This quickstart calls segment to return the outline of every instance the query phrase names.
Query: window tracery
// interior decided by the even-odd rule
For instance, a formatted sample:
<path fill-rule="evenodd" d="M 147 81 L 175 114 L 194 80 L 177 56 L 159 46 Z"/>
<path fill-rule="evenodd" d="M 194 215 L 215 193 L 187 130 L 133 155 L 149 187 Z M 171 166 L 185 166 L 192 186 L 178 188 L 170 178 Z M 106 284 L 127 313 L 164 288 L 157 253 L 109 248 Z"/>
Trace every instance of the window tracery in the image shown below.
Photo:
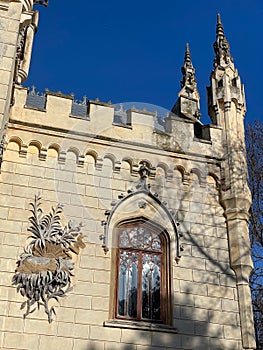
<path fill-rule="evenodd" d="M 163 257 L 164 243 L 160 233 L 154 227 L 140 221 L 135 223 L 121 225 L 118 229 L 118 274 L 117 278 L 118 282 L 116 317 L 121 318 L 157 321 L 163 321 L 163 307 L 164 287 L 165 283 L 161 280 L 165 278 Z"/>

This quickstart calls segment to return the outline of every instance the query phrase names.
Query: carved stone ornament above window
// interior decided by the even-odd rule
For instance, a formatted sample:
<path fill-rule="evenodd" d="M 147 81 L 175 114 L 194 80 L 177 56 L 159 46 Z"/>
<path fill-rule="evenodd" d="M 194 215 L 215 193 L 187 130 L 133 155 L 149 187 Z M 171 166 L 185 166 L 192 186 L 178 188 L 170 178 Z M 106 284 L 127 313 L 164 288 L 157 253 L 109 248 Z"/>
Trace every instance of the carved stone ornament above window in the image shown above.
<path fill-rule="evenodd" d="M 102 242 L 102 247 L 106 255 L 109 249 L 116 244 L 115 239 L 112 234 L 114 225 L 116 225 L 118 220 L 123 220 L 139 218 L 141 215 L 145 219 L 153 222 L 157 220 L 157 222 L 170 232 L 170 240 L 173 247 L 173 255 L 176 262 L 179 262 L 181 256 L 180 253 L 184 248 L 179 244 L 179 238 L 183 236 L 178 231 L 179 223 L 174 218 L 174 211 L 167 208 L 167 203 L 159 199 L 158 193 L 152 193 L 150 184 L 147 184 L 147 179 L 150 174 L 150 170 L 145 162 L 139 168 L 140 179 L 135 189 L 129 189 L 126 194 L 121 193 L 118 197 L 118 200 L 111 203 L 113 209 L 105 211 L 106 219 L 102 221 L 102 225 L 104 228 L 104 234 L 101 234 L 99 238 Z M 148 209 L 148 217 L 147 214 L 147 207 Z"/>
<path fill-rule="evenodd" d="M 50 324 L 52 321 L 52 315 L 56 313 L 53 306 L 49 308 L 48 302 L 52 299 L 59 301 L 59 297 L 64 297 L 66 293 L 72 290 L 71 283 L 72 270 L 74 269 L 74 263 L 71 261 L 72 257 L 71 253 L 79 254 L 80 248 L 84 248 L 83 237 L 81 230 L 82 224 L 75 225 L 71 220 L 66 227 L 62 228 L 60 222 L 60 216 L 63 209 L 61 204 L 58 204 L 56 208 L 52 208 L 51 212 L 44 216 L 40 207 L 40 196 L 35 196 L 31 211 L 32 215 L 29 219 L 31 224 L 27 230 L 31 233 L 31 241 L 22 254 L 17 262 L 18 266 L 13 277 L 12 284 L 17 286 L 17 290 L 22 296 L 28 299 L 21 304 L 21 310 L 25 308 L 24 318 L 35 311 L 37 307 L 38 309 L 43 306 L 48 318 Z"/>

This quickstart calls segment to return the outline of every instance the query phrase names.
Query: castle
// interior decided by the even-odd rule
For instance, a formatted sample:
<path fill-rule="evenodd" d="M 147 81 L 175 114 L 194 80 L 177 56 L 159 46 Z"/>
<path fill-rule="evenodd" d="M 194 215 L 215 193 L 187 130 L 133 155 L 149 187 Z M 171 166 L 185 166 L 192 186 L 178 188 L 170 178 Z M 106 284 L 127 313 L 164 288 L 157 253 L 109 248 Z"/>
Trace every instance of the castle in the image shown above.
<path fill-rule="evenodd" d="M 40 95 L 34 89 L 30 91 L 22 85 L 28 75 L 34 38 L 38 25 L 38 12 L 33 9 L 34 4 L 47 2 L 28 0 L 0 0 L 0 112 L 1 134 L 0 157 L 1 162 L 0 191 L 1 242 L 0 247 L 0 349 L 33 349 L 102 350 L 225 349 L 256 349 L 249 282 L 252 265 L 248 232 L 249 211 L 251 199 L 247 178 L 243 120 L 246 110 L 244 90 L 234 63 L 219 15 L 217 19 L 214 66 L 207 91 L 211 125 L 203 125 L 200 120 L 198 91 L 190 51 L 187 44 L 182 72 L 181 90 L 172 111 L 163 121 L 154 113 L 134 108 L 128 110 L 95 100 L 80 103 L 73 100 L 73 96 L 49 91 Z"/>

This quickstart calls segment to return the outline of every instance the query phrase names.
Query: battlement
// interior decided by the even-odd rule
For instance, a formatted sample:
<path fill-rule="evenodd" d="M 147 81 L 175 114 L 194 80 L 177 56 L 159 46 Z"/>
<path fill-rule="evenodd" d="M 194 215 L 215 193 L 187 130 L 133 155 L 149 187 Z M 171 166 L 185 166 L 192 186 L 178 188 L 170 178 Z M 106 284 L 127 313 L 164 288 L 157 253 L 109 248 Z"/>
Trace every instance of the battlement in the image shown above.
<path fill-rule="evenodd" d="M 147 147 L 156 147 L 175 152 L 184 153 L 190 153 L 207 156 L 211 156 L 211 153 L 216 154 L 220 158 L 220 152 L 214 150 L 213 142 L 220 139 L 221 129 L 215 126 L 206 125 L 182 118 L 170 112 L 165 118 L 161 118 L 158 113 L 132 107 L 126 110 L 120 105 L 115 105 L 110 102 L 102 102 L 98 99 L 94 100 L 89 100 L 84 96 L 83 101 L 74 100 L 74 94 L 66 95 L 60 92 L 53 92 L 46 90 L 45 94 L 36 92 L 34 88 L 31 91 L 23 87 L 17 87 L 15 90 L 15 102 L 11 112 L 11 122 L 48 129 L 66 132 L 67 134 L 85 133 L 86 136 L 94 138 L 110 138 L 116 141 L 121 141 L 135 143 L 143 145 Z"/>

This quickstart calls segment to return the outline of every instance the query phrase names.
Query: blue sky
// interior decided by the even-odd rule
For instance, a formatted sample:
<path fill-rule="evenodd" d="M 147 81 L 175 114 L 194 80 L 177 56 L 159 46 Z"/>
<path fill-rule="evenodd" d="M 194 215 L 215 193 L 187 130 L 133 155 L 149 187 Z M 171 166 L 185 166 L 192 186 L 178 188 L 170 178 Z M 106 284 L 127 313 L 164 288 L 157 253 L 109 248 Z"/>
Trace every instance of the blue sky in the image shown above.
<path fill-rule="evenodd" d="M 81 99 L 84 94 L 90 99 L 98 98 L 106 102 L 110 100 L 114 103 L 129 102 L 133 104 L 140 102 L 159 106 L 169 110 L 173 105 L 180 89 L 181 69 L 183 62 L 186 41 L 189 42 L 193 63 L 196 69 L 196 74 L 201 100 L 202 121 L 208 123 L 206 103 L 206 88 L 209 84 L 209 75 L 213 67 L 216 15 L 220 12 L 226 36 L 230 43 L 232 56 L 245 86 L 247 101 L 247 121 L 257 119 L 263 120 L 263 112 L 261 107 L 263 90 L 262 48 L 263 0 L 192 0 L 184 1 L 174 0 L 152 1 L 144 0 L 122 1 L 118 0 L 112 1 L 101 0 L 93 1 L 81 1 L 49 0 L 49 7 L 34 6 L 41 11 L 39 27 L 35 40 L 30 74 L 25 86 L 35 85 L 40 92 L 47 88 L 52 91 L 61 91 L 67 94 L 74 92 L 76 98 Z"/>

